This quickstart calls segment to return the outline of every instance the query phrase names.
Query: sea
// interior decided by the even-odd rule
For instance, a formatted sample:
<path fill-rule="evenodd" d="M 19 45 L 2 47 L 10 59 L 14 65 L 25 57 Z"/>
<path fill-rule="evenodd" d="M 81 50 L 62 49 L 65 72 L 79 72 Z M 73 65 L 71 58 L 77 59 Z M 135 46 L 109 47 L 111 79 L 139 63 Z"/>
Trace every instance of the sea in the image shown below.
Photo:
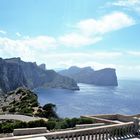
<path fill-rule="evenodd" d="M 55 89 L 39 88 L 34 90 L 34 91 L 38 96 L 39 103 L 43 106 L 44 104 L 51 103 L 55 104 L 57 108 L 57 112 L 59 116 L 63 118 L 68 117 L 72 118 L 73 117 L 80 117 L 81 115 L 85 115 L 106 114 L 125 114 L 127 115 L 136 114 L 140 113 L 140 80 L 119 80 L 118 83 L 119 83 L 118 87 L 111 87 L 113 86 L 106 87 L 98 86 L 87 84 L 80 83 L 77 85 L 81 88 L 80 89 L 79 91 L 75 91 L 63 89 Z"/>

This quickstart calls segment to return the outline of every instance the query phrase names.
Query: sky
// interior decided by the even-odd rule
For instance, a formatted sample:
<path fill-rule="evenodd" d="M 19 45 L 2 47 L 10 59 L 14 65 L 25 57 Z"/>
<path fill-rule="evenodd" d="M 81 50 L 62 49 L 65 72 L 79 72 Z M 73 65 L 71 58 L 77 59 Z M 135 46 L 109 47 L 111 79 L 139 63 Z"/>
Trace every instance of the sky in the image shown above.
<path fill-rule="evenodd" d="M 37 64 L 45 63 L 47 69 L 63 69 L 74 65 L 81 67 L 90 66 L 97 70 L 104 68 L 115 68 L 119 79 L 140 79 L 140 0 L 25 0 L 21 1 L 17 0 L 0 0 L 0 57 L 4 58 L 19 57 L 25 61 L 37 62 Z"/>

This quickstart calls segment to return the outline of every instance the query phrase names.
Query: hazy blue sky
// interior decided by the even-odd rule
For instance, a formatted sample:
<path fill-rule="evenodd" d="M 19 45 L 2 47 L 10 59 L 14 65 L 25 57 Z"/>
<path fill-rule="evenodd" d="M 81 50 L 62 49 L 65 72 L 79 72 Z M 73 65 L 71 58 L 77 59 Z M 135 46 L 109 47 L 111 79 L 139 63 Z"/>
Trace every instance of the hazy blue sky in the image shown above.
<path fill-rule="evenodd" d="M 95 69 L 99 69 L 107 67 L 116 68 L 118 77 L 121 78 L 127 77 L 132 78 L 140 78 L 140 0 L 21 0 L 0 0 L 0 57 L 4 58 L 15 57 L 20 57 L 26 61 L 36 61 L 38 64 L 45 63 L 48 69 L 61 68 L 68 68 L 69 66 L 76 65 L 82 67 L 87 66 L 91 66 Z"/>

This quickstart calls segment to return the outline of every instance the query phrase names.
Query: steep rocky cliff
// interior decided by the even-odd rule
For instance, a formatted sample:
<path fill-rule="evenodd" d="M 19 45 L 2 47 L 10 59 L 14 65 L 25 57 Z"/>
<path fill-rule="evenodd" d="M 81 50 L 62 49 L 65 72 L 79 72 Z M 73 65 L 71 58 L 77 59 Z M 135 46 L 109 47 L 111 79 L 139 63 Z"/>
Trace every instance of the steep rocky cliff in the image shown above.
<path fill-rule="evenodd" d="M 116 73 L 115 69 L 110 68 L 106 68 L 101 70 L 95 71 L 90 67 L 79 68 L 75 66 L 70 67 L 69 69 L 60 71 L 59 74 L 70 77 L 71 78 L 72 78 L 79 83 L 94 84 L 94 85 L 103 86 L 116 86 L 118 85 Z"/>
<path fill-rule="evenodd" d="M 40 64 L 39 67 L 44 70 L 46 70 L 46 65 L 44 64 Z"/>
<path fill-rule="evenodd" d="M 24 86 L 28 86 L 27 83 L 23 70 L 19 64 L 8 63 L 4 60 L 0 58 L 0 90 L 4 92 L 12 90 L 17 88 L 18 87 Z"/>
<path fill-rule="evenodd" d="M 14 90 L 19 87 L 27 87 L 32 89 L 34 88 L 41 87 L 46 86 L 44 87 L 62 88 L 70 89 L 75 90 L 79 89 L 79 88 L 74 80 L 70 78 L 57 74 L 55 71 L 51 70 L 44 70 L 39 67 L 36 63 L 29 62 L 25 62 L 23 61 L 19 58 L 12 58 L 10 59 L 0 59 L 0 90 L 4 91 L 5 92 L 9 91 Z"/>

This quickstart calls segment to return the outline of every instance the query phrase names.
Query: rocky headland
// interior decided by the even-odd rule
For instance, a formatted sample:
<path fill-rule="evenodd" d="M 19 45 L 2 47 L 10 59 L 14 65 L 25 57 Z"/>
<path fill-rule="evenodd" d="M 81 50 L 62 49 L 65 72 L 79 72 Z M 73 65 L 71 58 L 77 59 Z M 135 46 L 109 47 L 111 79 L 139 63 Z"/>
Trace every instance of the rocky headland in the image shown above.
<path fill-rule="evenodd" d="M 53 70 L 46 70 L 44 65 L 39 66 L 34 62 L 35 63 L 29 62 L 25 62 L 20 59 L 21 58 L 16 58 L 4 59 L 0 58 L 0 92 L 4 92 L 5 93 L 14 90 L 19 87 L 26 87 L 32 89 L 40 87 L 55 88 L 61 88 L 73 90 L 77 90 L 80 88 L 76 85 L 78 84 L 72 79 L 61 75 L 57 73 Z"/>
<path fill-rule="evenodd" d="M 59 71 L 59 75 L 60 74 L 64 76 L 67 76 L 74 79 L 76 82 L 80 83 L 93 84 L 99 86 L 118 86 L 117 76 L 116 74 L 116 70 L 112 68 L 107 68 L 95 71 L 95 70 L 90 67 L 78 68 L 80 67 L 73 66 L 71 67 L 70 68 L 65 70 Z"/>

